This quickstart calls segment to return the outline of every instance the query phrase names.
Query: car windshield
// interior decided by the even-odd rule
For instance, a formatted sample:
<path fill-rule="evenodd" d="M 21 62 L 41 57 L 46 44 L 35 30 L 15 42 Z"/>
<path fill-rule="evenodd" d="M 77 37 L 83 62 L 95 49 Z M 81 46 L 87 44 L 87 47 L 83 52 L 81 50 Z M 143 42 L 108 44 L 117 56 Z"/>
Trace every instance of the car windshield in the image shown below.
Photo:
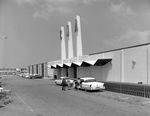
<path fill-rule="evenodd" d="M 95 82 L 97 80 L 95 79 L 87 79 L 89 80 L 85 80 L 85 82 Z"/>

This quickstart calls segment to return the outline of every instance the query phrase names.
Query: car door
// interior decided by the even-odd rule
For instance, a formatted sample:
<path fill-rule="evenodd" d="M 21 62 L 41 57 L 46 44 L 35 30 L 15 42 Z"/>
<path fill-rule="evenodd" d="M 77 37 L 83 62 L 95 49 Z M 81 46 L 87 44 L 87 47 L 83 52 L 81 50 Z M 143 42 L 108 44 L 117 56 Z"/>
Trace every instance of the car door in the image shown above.
<path fill-rule="evenodd" d="M 87 81 L 82 80 L 82 84 L 80 85 L 82 85 L 82 89 L 89 90 L 89 85 Z"/>

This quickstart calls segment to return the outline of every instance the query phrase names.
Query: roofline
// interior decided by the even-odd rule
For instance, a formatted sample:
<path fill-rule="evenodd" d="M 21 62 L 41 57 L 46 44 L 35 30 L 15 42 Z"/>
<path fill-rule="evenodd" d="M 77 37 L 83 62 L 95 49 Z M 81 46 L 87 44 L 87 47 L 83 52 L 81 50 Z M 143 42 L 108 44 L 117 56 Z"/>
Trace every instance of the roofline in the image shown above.
<path fill-rule="evenodd" d="M 94 55 L 104 53 L 115 51 L 126 49 L 137 47 L 148 45 L 150 44 L 150 43 L 144 43 L 146 44 L 141 44 L 127 47 L 121 48 L 110 50 L 99 52 L 88 54 L 90 55 Z"/>

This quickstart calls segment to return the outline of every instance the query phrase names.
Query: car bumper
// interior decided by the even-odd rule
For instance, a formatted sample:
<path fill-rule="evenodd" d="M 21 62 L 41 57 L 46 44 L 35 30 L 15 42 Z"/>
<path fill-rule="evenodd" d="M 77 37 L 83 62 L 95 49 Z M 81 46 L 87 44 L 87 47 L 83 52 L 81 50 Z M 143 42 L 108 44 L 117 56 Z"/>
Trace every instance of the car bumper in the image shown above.
<path fill-rule="evenodd" d="M 105 87 L 93 87 L 95 88 L 90 88 L 90 90 L 105 90 Z"/>

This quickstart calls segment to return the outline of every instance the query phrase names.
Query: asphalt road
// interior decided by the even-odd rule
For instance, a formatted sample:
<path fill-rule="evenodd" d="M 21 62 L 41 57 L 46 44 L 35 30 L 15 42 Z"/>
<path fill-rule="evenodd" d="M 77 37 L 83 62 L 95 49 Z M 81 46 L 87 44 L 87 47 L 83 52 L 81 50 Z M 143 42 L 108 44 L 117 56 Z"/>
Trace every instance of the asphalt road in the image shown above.
<path fill-rule="evenodd" d="M 12 76 L 10 77 L 3 77 L 1 81 L 5 82 L 4 83 L 3 87 L 6 89 L 10 89 L 12 93 L 11 97 L 12 95 L 13 102 L 5 106 L 0 108 L 0 116 L 150 116 L 150 103 L 149 99 L 128 96 L 126 95 L 117 94 L 109 92 L 89 92 L 70 90 L 65 91 L 61 91 L 61 86 L 59 86 L 55 85 L 53 80 L 47 79 L 40 80 L 36 79 L 26 79 L 16 76 Z"/>

